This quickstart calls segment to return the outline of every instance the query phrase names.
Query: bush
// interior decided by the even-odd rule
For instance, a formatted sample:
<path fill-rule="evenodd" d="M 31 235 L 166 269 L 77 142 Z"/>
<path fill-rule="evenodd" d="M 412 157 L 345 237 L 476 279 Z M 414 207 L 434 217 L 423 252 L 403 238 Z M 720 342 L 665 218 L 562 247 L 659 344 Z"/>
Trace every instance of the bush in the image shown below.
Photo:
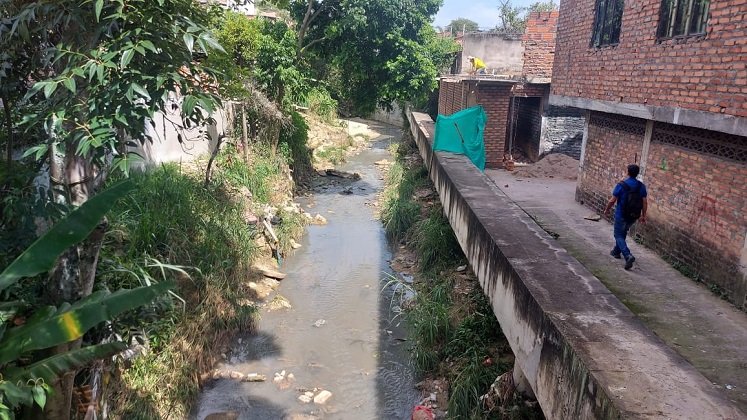
<path fill-rule="evenodd" d="M 307 95 L 306 102 L 310 112 L 318 116 L 324 121 L 328 123 L 334 123 L 337 119 L 337 109 L 338 105 L 337 101 L 332 98 L 327 90 L 321 87 L 315 87 L 311 89 Z"/>
<path fill-rule="evenodd" d="M 307 145 L 308 139 L 308 126 L 304 118 L 300 113 L 293 111 L 291 115 L 293 124 L 293 128 L 281 132 L 279 142 L 282 150 L 287 147 L 286 153 L 289 159 L 289 163 L 293 171 L 294 182 L 299 183 L 305 180 L 312 171 L 311 152 Z"/>
<path fill-rule="evenodd" d="M 256 312 L 252 307 L 239 304 L 244 294 L 241 287 L 255 252 L 253 233 L 243 220 L 244 204 L 225 195 L 224 188 L 205 189 L 197 176 L 181 173 L 176 165 L 166 165 L 151 172 L 134 176 L 137 186 L 135 192 L 115 205 L 109 216 L 111 226 L 101 253 L 99 287 L 117 288 L 139 286 L 143 279 L 160 277 L 162 269 L 177 265 L 194 267 L 179 274 L 176 293 L 182 301 L 177 306 L 167 305 L 151 307 L 115 321 L 111 328 L 126 339 L 148 342 L 151 351 L 135 360 L 132 368 L 123 372 L 121 382 L 115 383 L 114 417 L 141 418 L 186 417 L 199 389 L 197 378 L 213 364 L 216 351 L 226 343 L 233 331 L 250 328 Z"/>

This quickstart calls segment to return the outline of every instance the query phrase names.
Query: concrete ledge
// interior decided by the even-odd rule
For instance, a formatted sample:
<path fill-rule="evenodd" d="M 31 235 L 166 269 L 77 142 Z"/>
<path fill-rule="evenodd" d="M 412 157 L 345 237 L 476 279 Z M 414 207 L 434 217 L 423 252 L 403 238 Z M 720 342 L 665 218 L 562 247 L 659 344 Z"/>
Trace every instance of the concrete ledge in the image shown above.
<path fill-rule="evenodd" d="M 742 419 L 747 417 L 712 384 L 650 331 L 586 269 L 563 249 L 524 212 L 501 192 L 464 156 L 432 151 L 434 125 L 426 114 L 409 113 L 410 126 L 426 166 L 439 194 L 445 213 L 487 296 L 504 333 L 546 416 L 551 419 L 633 418 L 710 419 Z"/>
<path fill-rule="evenodd" d="M 551 105 L 562 106 L 567 106 L 601 112 L 620 114 L 633 117 L 662 122 L 693 127 L 741 136 L 745 136 L 747 132 L 747 118 L 738 117 L 730 115 L 686 109 L 677 107 L 655 106 L 633 103 L 616 102 L 576 97 L 556 95 L 550 95 L 549 101 Z"/>

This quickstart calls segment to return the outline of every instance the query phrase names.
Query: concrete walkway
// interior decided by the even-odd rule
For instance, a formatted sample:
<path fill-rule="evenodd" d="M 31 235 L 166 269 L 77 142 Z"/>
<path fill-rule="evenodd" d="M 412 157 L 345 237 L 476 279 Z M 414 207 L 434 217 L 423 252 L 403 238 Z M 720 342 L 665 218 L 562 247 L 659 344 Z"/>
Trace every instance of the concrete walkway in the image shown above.
<path fill-rule="evenodd" d="M 623 261 L 612 258 L 608 253 L 614 244 L 611 224 L 603 220 L 597 222 L 585 220 L 593 211 L 575 202 L 575 181 L 546 178 L 519 178 L 504 170 L 487 170 L 486 173 L 495 185 L 537 222 L 541 227 L 553 236 L 558 235 L 556 241 L 591 272 L 656 334 L 721 390 L 725 396 L 747 413 L 747 315 L 713 294 L 705 287 L 685 277 L 651 251 L 633 241 L 627 241 L 637 262 L 631 271 L 623 270 Z"/>

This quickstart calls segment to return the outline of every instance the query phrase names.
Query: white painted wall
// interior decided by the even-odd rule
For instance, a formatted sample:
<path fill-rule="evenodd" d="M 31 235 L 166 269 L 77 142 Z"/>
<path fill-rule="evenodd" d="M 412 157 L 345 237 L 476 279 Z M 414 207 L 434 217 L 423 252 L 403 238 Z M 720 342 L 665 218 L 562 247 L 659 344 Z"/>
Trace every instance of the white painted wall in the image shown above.
<path fill-rule="evenodd" d="M 521 75 L 523 66 L 523 55 L 524 49 L 520 37 L 513 36 L 508 36 L 504 34 L 488 33 L 469 33 L 464 36 L 463 42 L 462 65 L 461 73 L 469 73 L 471 66 L 467 56 L 473 56 L 481 59 L 486 63 L 488 74 L 497 74 L 502 75 L 517 76 Z"/>
<path fill-rule="evenodd" d="M 213 114 L 216 124 L 205 127 L 187 128 L 182 126 L 179 113 L 181 108 L 181 98 L 177 98 L 170 101 L 165 112 L 157 113 L 153 121 L 155 126 L 147 124 L 146 131 L 153 141 L 129 149 L 141 157 L 144 161 L 134 164 L 134 167 L 140 169 L 150 167 L 169 162 L 191 162 L 201 156 L 209 154 L 214 148 L 219 137 L 225 135 L 231 118 L 230 113 L 224 109 L 220 109 Z M 229 110 L 231 105 L 227 104 Z"/>

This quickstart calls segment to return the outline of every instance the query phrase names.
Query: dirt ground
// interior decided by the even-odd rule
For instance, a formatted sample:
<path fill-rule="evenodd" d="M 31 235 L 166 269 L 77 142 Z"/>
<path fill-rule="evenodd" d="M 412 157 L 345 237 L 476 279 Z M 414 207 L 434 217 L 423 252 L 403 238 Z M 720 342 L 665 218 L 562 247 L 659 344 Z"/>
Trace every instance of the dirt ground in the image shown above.
<path fill-rule="evenodd" d="M 579 165 L 579 161 L 573 158 L 563 154 L 551 154 L 546 156 L 536 163 L 523 165 L 523 164 L 517 165 L 515 169 L 512 173 L 516 178 L 555 178 L 573 180 L 577 179 Z"/>

